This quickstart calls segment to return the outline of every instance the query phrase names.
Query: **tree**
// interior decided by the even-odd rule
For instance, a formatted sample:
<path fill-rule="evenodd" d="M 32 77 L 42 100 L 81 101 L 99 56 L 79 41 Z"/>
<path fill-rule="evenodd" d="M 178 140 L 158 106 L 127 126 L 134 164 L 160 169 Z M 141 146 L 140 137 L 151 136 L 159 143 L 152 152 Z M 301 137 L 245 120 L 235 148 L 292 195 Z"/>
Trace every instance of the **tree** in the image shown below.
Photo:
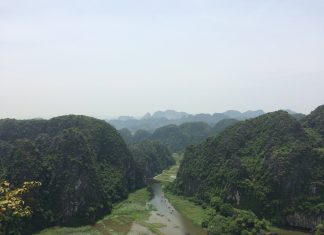
<path fill-rule="evenodd" d="M 13 235 L 20 234 L 21 228 L 22 219 L 31 216 L 32 212 L 31 208 L 27 205 L 25 205 L 25 201 L 23 199 L 24 196 L 30 192 L 33 188 L 40 187 L 41 183 L 36 181 L 24 182 L 22 186 L 14 189 L 11 186 L 9 182 L 5 181 L 1 181 L 0 186 L 0 234 L 7 234 Z"/>

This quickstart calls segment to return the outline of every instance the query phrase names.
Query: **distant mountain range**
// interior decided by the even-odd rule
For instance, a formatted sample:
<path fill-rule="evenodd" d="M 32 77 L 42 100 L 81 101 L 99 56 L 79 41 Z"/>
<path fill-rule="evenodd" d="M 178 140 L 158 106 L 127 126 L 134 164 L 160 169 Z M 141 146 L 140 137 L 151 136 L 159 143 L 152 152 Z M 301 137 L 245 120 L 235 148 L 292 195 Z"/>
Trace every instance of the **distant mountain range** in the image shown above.
<path fill-rule="evenodd" d="M 243 120 L 257 117 L 265 113 L 263 110 L 247 111 L 242 113 L 236 110 L 229 110 L 225 112 L 221 113 L 207 114 L 189 114 L 185 112 L 179 112 L 172 110 L 168 110 L 164 111 L 158 111 L 152 114 L 148 113 L 141 118 L 137 118 L 129 116 L 122 116 L 116 119 L 105 120 L 116 127 L 114 128 L 121 129 L 126 128 L 133 132 L 135 132 L 140 129 L 149 131 L 153 131 L 158 128 L 168 125 L 173 124 L 179 125 L 188 122 L 203 122 L 207 123 L 212 126 L 224 119 L 232 119 Z"/>

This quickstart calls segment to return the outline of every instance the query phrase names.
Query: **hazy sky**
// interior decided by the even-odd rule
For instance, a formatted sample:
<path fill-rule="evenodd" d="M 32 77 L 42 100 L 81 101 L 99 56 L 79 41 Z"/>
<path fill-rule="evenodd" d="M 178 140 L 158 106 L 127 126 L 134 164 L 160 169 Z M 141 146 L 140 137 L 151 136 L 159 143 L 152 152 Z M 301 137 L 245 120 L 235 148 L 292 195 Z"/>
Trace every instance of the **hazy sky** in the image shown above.
<path fill-rule="evenodd" d="M 318 0 L 182 0 L 131 0 L 127 1 L 119 0 L 0 0 L 0 118 L 7 117 L 23 118 L 40 117 L 48 117 L 72 113 L 89 115 L 99 117 L 123 115 L 141 115 L 158 110 L 171 109 L 193 113 L 207 112 L 211 113 L 234 109 L 244 111 L 250 109 L 263 109 L 267 111 L 289 108 L 299 112 L 308 112 L 324 102 L 324 0 Z"/>

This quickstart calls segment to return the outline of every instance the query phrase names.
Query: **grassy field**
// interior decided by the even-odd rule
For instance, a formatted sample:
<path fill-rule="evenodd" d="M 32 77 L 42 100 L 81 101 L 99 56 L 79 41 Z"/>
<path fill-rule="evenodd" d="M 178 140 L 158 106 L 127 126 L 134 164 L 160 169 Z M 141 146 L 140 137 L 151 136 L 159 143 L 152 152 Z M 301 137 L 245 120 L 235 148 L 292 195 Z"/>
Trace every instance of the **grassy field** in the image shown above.
<path fill-rule="evenodd" d="M 272 228 L 268 229 L 272 232 L 276 233 L 280 235 L 309 235 L 309 233 L 302 232 L 291 230 L 282 229 L 274 227 L 270 227 Z"/>
<path fill-rule="evenodd" d="M 175 208 L 178 211 L 184 216 L 191 220 L 195 225 L 200 226 L 204 219 L 208 213 L 208 209 L 203 209 L 201 206 L 197 205 L 191 201 L 188 200 L 183 197 L 174 195 L 167 192 L 165 194 L 167 198 L 170 202 Z"/>
<path fill-rule="evenodd" d="M 149 218 L 150 212 L 152 209 L 149 204 L 146 203 L 150 197 L 149 193 L 146 189 L 141 189 L 134 192 L 129 195 L 128 199 L 114 206 L 112 213 L 96 223 L 94 226 L 86 226 L 73 228 L 59 227 L 50 228 L 42 231 L 37 235 L 60 235 L 64 234 L 71 235 L 119 235 L 127 234 L 131 227 L 133 222 L 136 222 L 148 228 L 153 232 L 157 231 L 160 225 L 156 224 L 148 224 L 144 222 Z"/>
<path fill-rule="evenodd" d="M 165 170 L 160 174 L 154 177 L 154 179 L 161 182 L 162 183 L 167 183 L 172 182 L 175 180 L 178 170 L 179 170 L 180 162 L 182 159 L 182 155 L 174 153 L 173 156 L 176 162 L 176 164 L 172 166 L 168 169 Z"/>

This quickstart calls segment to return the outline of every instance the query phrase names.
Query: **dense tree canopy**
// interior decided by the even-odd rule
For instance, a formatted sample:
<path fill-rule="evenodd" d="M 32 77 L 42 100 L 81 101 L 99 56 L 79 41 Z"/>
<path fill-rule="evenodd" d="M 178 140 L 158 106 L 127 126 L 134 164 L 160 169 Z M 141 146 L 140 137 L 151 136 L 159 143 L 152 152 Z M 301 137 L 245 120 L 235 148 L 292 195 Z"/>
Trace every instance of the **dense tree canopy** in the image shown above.
<path fill-rule="evenodd" d="M 323 119 L 324 113 L 324 105 L 322 105 L 317 108 L 309 115 L 304 119 L 302 120 L 304 125 L 307 127 L 314 129 L 324 137 L 324 117 Z"/>
<path fill-rule="evenodd" d="M 131 133 L 128 129 L 123 129 L 119 130 L 122 136 L 127 143 L 137 143 L 143 141 L 149 140 L 154 141 L 158 141 L 166 146 L 173 152 L 183 151 L 187 146 L 200 143 L 208 137 L 217 135 L 223 131 L 226 128 L 238 122 L 237 120 L 233 119 L 224 119 L 219 122 L 212 127 L 204 122 L 192 122 L 184 123 L 178 126 L 173 124 L 162 127 L 157 129 L 152 133 L 145 130 L 138 130 L 132 136 Z"/>
<path fill-rule="evenodd" d="M 28 201 L 32 200 L 31 196 L 30 198 L 26 197 L 27 195 L 32 189 L 41 186 L 40 182 L 24 182 L 22 186 L 18 188 L 12 188 L 9 182 L 5 181 L 1 181 L 0 184 L 0 234 L 14 235 L 22 233 L 23 223 L 23 219 L 31 216 L 32 212 L 31 208 L 28 204 Z"/>
<path fill-rule="evenodd" d="M 306 118 L 308 127 L 315 127 L 311 130 L 306 129 L 295 119 L 286 112 L 279 111 L 266 114 L 259 117 L 238 123 L 228 128 L 217 137 L 208 139 L 204 142 L 196 146 L 192 146 L 187 149 L 176 180 L 173 186 L 174 190 L 178 193 L 194 197 L 204 203 L 210 203 L 211 199 L 216 196 L 222 199 L 225 203 L 229 203 L 237 208 L 250 209 L 260 217 L 264 217 L 275 222 L 283 224 L 288 223 L 295 226 L 306 227 L 314 227 L 312 223 L 297 221 L 297 216 L 302 219 L 304 215 L 320 216 L 324 211 L 323 203 L 324 199 L 324 157 L 323 144 L 318 133 L 322 130 L 318 127 L 324 118 L 323 112 L 313 120 L 314 112 Z M 308 123 L 316 123 L 312 125 Z"/>
<path fill-rule="evenodd" d="M 130 148 L 136 163 L 137 172 L 136 176 L 137 176 L 136 182 L 141 187 L 145 185 L 156 175 L 162 172 L 163 169 L 165 169 L 171 165 L 175 164 L 175 160 L 172 157 L 170 152 L 167 147 L 157 142 L 151 141 L 143 142 L 131 145 Z"/>
<path fill-rule="evenodd" d="M 12 119 L 0 119 L 0 179 L 5 179 L 11 182 L 13 187 L 18 187 L 26 181 L 36 181 L 42 184 L 38 189 L 33 191 L 30 206 L 34 212 L 26 223 L 23 230 L 26 234 L 44 227 L 55 225 L 78 225 L 92 223 L 105 214 L 110 212 L 113 203 L 126 198 L 129 192 L 146 184 L 146 178 L 151 177 L 174 162 L 167 148 L 157 143 L 143 143 L 132 146 L 133 156 L 118 132 L 114 128 L 104 121 L 84 116 L 69 115 L 46 120 L 28 120 L 20 121 Z"/>

